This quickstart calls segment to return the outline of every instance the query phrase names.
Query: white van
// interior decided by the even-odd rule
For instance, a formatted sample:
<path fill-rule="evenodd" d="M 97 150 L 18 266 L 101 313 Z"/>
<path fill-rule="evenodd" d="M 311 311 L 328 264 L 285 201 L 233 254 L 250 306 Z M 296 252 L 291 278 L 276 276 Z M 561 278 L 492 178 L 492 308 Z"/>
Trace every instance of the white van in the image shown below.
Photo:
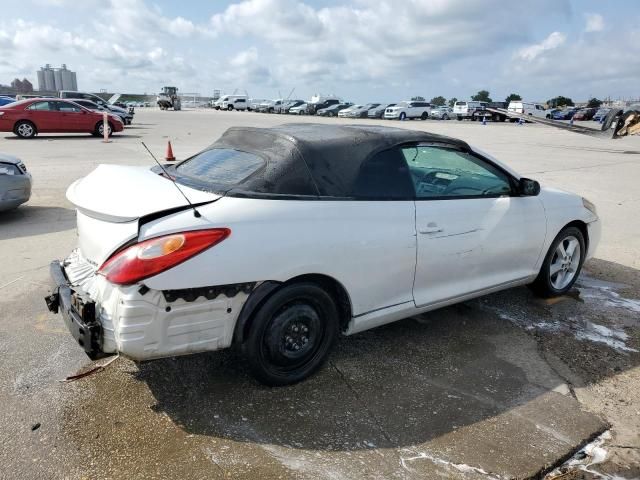
<path fill-rule="evenodd" d="M 246 110 L 248 106 L 248 95 L 223 95 L 216 103 L 216 109 L 229 110 Z"/>
<path fill-rule="evenodd" d="M 520 101 L 511 101 L 508 107 L 508 111 L 525 115 L 535 116 L 541 118 L 546 118 L 546 111 L 545 106 L 539 103 Z M 515 119 L 511 119 L 511 121 L 515 121 Z"/>
<path fill-rule="evenodd" d="M 460 121 L 464 119 L 470 119 L 475 120 L 474 113 L 479 110 L 483 110 L 487 107 L 488 103 L 481 101 L 456 101 L 453 107 L 453 115 Z"/>

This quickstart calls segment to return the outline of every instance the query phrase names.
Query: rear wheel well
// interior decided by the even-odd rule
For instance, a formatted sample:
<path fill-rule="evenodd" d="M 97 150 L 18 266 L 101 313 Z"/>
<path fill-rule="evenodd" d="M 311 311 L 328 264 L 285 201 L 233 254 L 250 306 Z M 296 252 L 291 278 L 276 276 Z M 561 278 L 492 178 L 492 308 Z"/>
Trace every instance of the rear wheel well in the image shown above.
<path fill-rule="evenodd" d="M 308 282 L 317 284 L 330 294 L 336 303 L 336 306 L 340 315 L 339 324 L 341 332 L 347 329 L 352 316 L 351 302 L 348 293 L 342 284 L 333 278 L 329 276 L 321 274 L 306 274 L 292 278 L 283 284 L 288 285 L 295 283 Z"/>
<path fill-rule="evenodd" d="M 266 282 L 261 286 L 265 288 L 263 295 L 255 290 L 253 291 L 258 294 L 257 301 L 251 302 L 251 294 L 243 308 L 237 321 L 234 337 L 235 341 L 241 343 L 248 337 L 254 315 L 259 310 L 269 297 L 279 290 L 289 285 L 302 282 L 313 283 L 324 289 L 332 298 L 335 302 L 340 316 L 339 321 L 339 325 L 340 331 L 346 331 L 352 316 L 352 311 L 350 299 L 346 290 L 342 284 L 333 278 L 329 276 L 321 274 L 304 274 L 290 279 L 283 283 L 271 282 L 273 281 Z"/>
<path fill-rule="evenodd" d="M 17 128 L 19 124 L 24 123 L 28 123 L 32 125 L 36 134 L 38 131 L 36 125 L 30 120 L 26 119 L 22 118 L 24 119 L 17 120 L 14 124 L 13 131 L 14 135 L 17 131 Z"/>

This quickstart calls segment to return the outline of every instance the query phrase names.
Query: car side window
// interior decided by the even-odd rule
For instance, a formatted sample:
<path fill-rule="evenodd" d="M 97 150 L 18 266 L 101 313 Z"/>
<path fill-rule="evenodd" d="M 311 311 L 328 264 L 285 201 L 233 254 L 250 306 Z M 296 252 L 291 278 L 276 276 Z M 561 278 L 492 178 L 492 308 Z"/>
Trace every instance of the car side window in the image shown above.
<path fill-rule="evenodd" d="M 438 199 L 457 198 L 494 197 L 508 195 L 512 192 L 511 184 L 507 175 L 496 167 L 471 154 L 447 147 L 430 145 L 426 146 L 419 145 L 402 147 L 402 153 L 410 172 L 417 199 Z"/>
<path fill-rule="evenodd" d="M 353 186 L 352 196 L 358 199 L 381 200 L 396 200 L 413 198 L 413 187 L 406 162 L 398 149 L 391 149 L 377 153 L 364 162 L 362 164 Z"/>
<path fill-rule="evenodd" d="M 55 110 L 62 112 L 81 112 L 82 110 L 78 107 L 69 103 L 63 102 L 49 102 L 55 104 Z"/>
<path fill-rule="evenodd" d="M 50 108 L 50 102 L 46 101 L 41 101 L 43 102 L 38 102 L 31 104 L 28 108 L 29 110 L 46 111 L 52 110 L 52 108 Z"/>

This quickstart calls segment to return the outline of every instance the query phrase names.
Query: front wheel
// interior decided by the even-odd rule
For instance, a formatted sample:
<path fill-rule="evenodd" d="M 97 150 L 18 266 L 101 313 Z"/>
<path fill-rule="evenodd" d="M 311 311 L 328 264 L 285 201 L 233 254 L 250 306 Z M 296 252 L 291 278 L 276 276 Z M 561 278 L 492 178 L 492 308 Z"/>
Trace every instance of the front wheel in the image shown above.
<path fill-rule="evenodd" d="M 399 116 L 399 120 L 404 121 L 406 119 L 406 115 L 403 111 Z"/>
<path fill-rule="evenodd" d="M 97 123 L 93 134 L 98 137 L 103 137 L 104 135 L 104 123 L 105 122 L 101 121 Z M 113 133 L 113 126 L 110 121 L 109 123 L 108 121 L 107 132 L 109 137 L 111 137 Z"/>
<path fill-rule="evenodd" d="M 281 386 L 296 383 L 308 377 L 320 368 L 326 360 L 338 334 L 339 327 L 337 306 L 331 296 L 317 284 L 304 282 L 293 284 L 283 287 L 266 300 L 254 316 L 247 339 L 242 345 L 242 350 L 256 379 L 262 383 L 271 386 Z"/>
<path fill-rule="evenodd" d="M 546 256 L 537 278 L 531 286 L 535 293 L 543 297 L 550 297 L 562 295 L 569 291 L 579 276 L 586 254 L 586 248 L 584 236 L 581 230 L 576 227 L 567 227 L 557 235 Z"/>

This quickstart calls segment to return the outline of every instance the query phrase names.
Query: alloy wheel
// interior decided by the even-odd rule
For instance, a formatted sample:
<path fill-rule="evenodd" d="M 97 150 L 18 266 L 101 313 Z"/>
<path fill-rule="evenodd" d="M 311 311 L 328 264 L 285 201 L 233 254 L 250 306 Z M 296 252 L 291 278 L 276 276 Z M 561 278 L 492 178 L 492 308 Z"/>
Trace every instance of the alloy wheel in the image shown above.
<path fill-rule="evenodd" d="M 552 285 L 555 289 L 560 290 L 564 289 L 574 278 L 580 265 L 581 259 L 581 250 L 580 243 L 575 236 L 571 235 L 566 237 L 558 243 L 549 267 L 549 278 Z"/>
<path fill-rule="evenodd" d="M 17 130 L 18 134 L 22 137 L 29 137 L 33 136 L 35 132 L 33 127 L 31 124 L 27 123 L 23 123 L 18 126 Z"/>

